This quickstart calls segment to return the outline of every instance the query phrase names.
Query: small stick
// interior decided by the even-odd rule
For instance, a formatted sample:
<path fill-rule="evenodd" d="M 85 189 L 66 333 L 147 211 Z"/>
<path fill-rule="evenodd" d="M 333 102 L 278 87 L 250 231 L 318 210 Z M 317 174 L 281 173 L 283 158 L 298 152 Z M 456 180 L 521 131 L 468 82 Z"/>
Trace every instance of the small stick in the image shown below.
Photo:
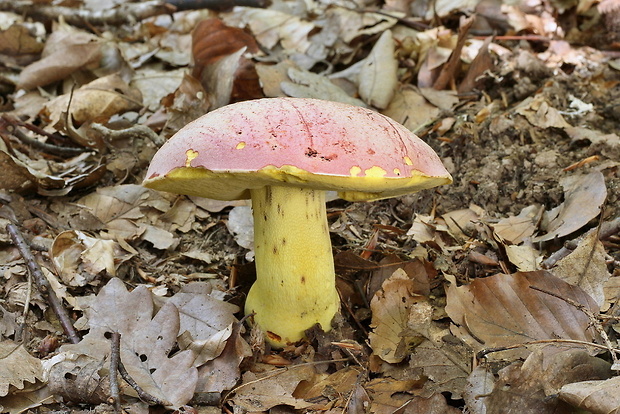
<path fill-rule="evenodd" d="M 573 344 L 596 348 L 605 350 L 609 349 L 604 345 L 577 340 L 567 339 L 549 339 L 547 340 L 540 340 L 532 341 L 511 345 L 484 349 L 476 353 L 476 358 L 481 359 L 487 357 L 485 356 L 492 353 L 522 348 L 532 345 L 551 344 L 560 344 L 564 343 L 569 344 Z M 614 349 L 615 353 L 619 351 L 618 349 Z"/>
<path fill-rule="evenodd" d="M 113 332 L 111 336 L 111 345 L 110 362 L 109 373 L 110 391 L 115 413 L 118 414 L 121 412 L 120 395 L 119 385 L 117 376 L 119 367 L 120 355 L 120 340 L 121 336 L 119 332 Z"/>
<path fill-rule="evenodd" d="M 56 315 L 66 335 L 73 344 L 79 343 L 80 339 L 73 327 L 70 317 L 48 282 L 30 249 L 21 232 L 14 224 L 7 224 L 6 228 L 14 244 L 17 248 L 25 261 L 30 272 L 33 277 L 38 289 L 43 295 L 47 297 L 50 306 Z"/>
<path fill-rule="evenodd" d="M 125 368 L 123 364 L 119 357 L 118 371 L 123 379 L 135 390 L 141 400 L 149 405 L 154 406 L 154 405 L 169 406 L 172 404 L 167 401 L 163 401 L 156 397 L 148 393 L 141 388 L 129 374 Z"/>

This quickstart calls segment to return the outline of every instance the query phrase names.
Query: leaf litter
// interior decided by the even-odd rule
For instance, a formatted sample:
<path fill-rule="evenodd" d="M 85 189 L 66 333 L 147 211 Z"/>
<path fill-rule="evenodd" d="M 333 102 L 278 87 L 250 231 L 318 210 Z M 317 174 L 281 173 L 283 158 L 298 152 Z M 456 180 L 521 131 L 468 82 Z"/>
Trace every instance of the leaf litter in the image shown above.
<path fill-rule="evenodd" d="M 596 413 L 616 411 L 618 269 L 619 73 L 615 62 L 614 9 L 583 1 L 574 8 L 534 1 L 530 6 L 483 2 L 449 1 L 430 6 L 423 2 L 394 1 L 350 7 L 330 2 L 276 2 L 222 11 L 184 10 L 167 17 L 147 2 L 139 8 L 117 1 L 81 9 L 53 5 L 40 10 L 68 13 L 50 20 L 4 3 L 0 15 L 0 74 L 2 89 L 0 129 L 0 234 L 2 379 L 0 401 L 3 412 L 61 409 L 76 403 L 104 407 L 115 394 L 126 409 L 146 411 L 146 393 L 169 409 L 214 406 L 225 412 L 371 412 L 376 413 L 491 412 L 570 412 L 580 408 Z M 174 196 L 145 189 L 139 185 L 155 149 L 184 124 L 227 103 L 267 96 L 317 97 L 373 108 L 401 122 L 432 145 L 456 179 L 452 186 L 384 201 L 351 204 L 335 199 L 328 204 L 342 306 L 331 333 L 312 332 L 308 342 L 276 352 L 265 347 L 258 336 L 239 322 L 244 297 L 253 279 L 251 220 L 243 204 Z M 82 341 L 69 345 L 43 294 L 29 284 L 27 267 L 4 230 L 10 222 L 22 227 L 52 289 L 69 309 Z M 116 395 L 110 381 L 111 333 L 121 333 L 120 359 L 127 373 Z M 99 20 L 107 7 L 112 13 L 107 26 Z"/>

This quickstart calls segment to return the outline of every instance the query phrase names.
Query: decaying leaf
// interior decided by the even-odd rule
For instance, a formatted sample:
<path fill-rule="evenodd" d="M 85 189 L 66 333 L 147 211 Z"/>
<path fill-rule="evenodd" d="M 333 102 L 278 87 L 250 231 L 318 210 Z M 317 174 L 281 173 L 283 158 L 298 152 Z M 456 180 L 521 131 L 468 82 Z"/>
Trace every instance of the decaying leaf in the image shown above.
<path fill-rule="evenodd" d="M 89 33 L 75 29 L 65 24 L 57 25 L 56 30 L 48 38 L 43 51 L 42 59 L 35 62 L 24 69 L 20 74 L 19 87 L 25 89 L 29 89 L 48 84 L 63 79 L 77 70 L 91 66 L 98 67 L 101 56 L 101 43 L 99 38 Z"/>
<path fill-rule="evenodd" d="M 516 245 L 531 237 L 536 231 L 536 226 L 543 212 L 543 207 L 540 205 L 532 205 L 525 208 L 516 216 L 510 216 L 502 219 L 492 226 L 494 233 L 499 240 L 507 242 Z"/>
<path fill-rule="evenodd" d="M 559 261 L 550 271 L 556 276 L 572 285 L 579 286 L 594 299 L 599 307 L 603 307 L 606 300 L 604 290 L 605 284 L 611 276 L 608 270 L 605 258 L 605 249 L 599 239 L 597 230 L 593 229 L 585 235 L 575 250 Z"/>
<path fill-rule="evenodd" d="M 183 351 L 169 357 L 170 352 L 176 342 L 176 337 L 179 331 L 179 314 L 177 308 L 171 303 L 166 305 L 153 317 L 153 303 L 150 292 L 142 286 L 129 293 L 119 279 L 114 278 L 102 289 L 94 302 L 85 310 L 90 328 L 89 332 L 79 344 L 61 346 L 61 351 L 86 355 L 100 362 L 109 354 L 109 342 L 107 338 L 110 332 L 119 332 L 121 336 L 121 359 L 130 375 L 144 390 L 163 401 L 168 401 L 174 408 L 186 403 L 192 398 L 197 378 L 197 371 L 193 366 L 194 356 L 191 351 Z M 64 371 L 70 367 L 56 367 Z"/>
<path fill-rule="evenodd" d="M 398 83 L 397 76 L 398 63 L 394 56 L 395 44 L 391 31 L 387 30 L 382 33 L 368 57 L 364 60 L 359 73 L 359 94 L 366 103 L 380 109 L 384 109 L 388 107 L 394 95 Z"/>
<path fill-rule="evenodd" d="M 441 341 L 436 339 L 432 340 L 425 340 L 413 350 L 409 364 L 410 367 L 421 371 L 429 379 L 424 385 L 424 395 L 427 396 L 432 393 L 437 393 L 450 392 L 455 400 L 461 398 L 470 369 L 469 364 L 471 357 L 454 337 L 452 342 Z"/>
<path fill-rule="evenodd" d="M 95 121 L 99 122 L 106 121 L 113 115 L 122 113 L 131 110 L 136 110 L 142 107 L 142 97 L 139 90 L 132 88 L 117 74 L 113 74 L 95 80 L 75 90 L 73 94 L 68 93 L 55 98 L 46 105 L 46 110 L 51 124 L 61 129 L 65 124 L 64 114 L 69 111 L 70 119 L 80 124 L 89 121 Z"/>
<path fill-rule="evenodd" d="M 277 405 L 284 405 L 299 409 L 306 408 L 314 405 L 300 398 L 296 398 L 293 394 L 298 386 L 303 381 L 311 381 L 315 374 L 315 369 L 309 365 L 301 365 L 290 369 L 280 369 L 276 370 L 267 368 L 264 372 L 258 374 L 248 371 L 243 375 L 242 382 L 235 390 L 235 395 L 232 399 L 238 406 L 248 411 L 265 411 Z"/>
<path fill-rule="evenodd" d="M 562 180 L 561 183 L 565 193 L 565 201 L 559 206 L 547 212 L 543 217 L 543 227 L 546 232 L 546 234 L 533 238 L 534 242 L 546 241 L 565 236 L 581 228 L 598 215 L 607 195 L 607 191 L 604 178 L 602 173 L 598 171 L 594 171 L 588 174 L 582 175 L 570 176 Z"/>
<path fill-rule="evenodd" d="M 542 351 L 535 351 L 523 362 L 515 362 L 499 371 L 499 377 L 492 392 L 483 399 L 489 414 L 497 414 L 505 412 L 506 407 L 518 407 L 523 412 L 549 413 L 570 412 L 570 408 L 558 397 L 558 393 L 565 384 L 575 381 L 608 378 L 610 374 L 609 363 L 589 355 L 583 350 L 574 349 L 546 356 Z"/>
<path fill-rule="evenodd" d="M 283 92 L 292 97 L 323 99 L 345 103 L 358 106 L 366 107 L 364 102 L 350 96 L 342 89 L 323 76 L 320 76 L 311 72 L 289 67 L 287 74 L 291 82 L 287 81 L 281 83 L 280 86 Z"/>
<path fill-rule="evenodd" d="M 413 87 L 405 87 L 397 90 L 389 105 L 381 112 L 385 115 L 401 123 L 414 132 L 419 128 L 427 124 L 438 116 L 440 111 L 436 106 L 431 103 Z"/>
<path fill-rule="evenodd" d="M 620 405 L 620 396 L 617 391 L 620 384 L 620 377 L 615 377 L 605 380 L 582 381 L 564 385 L 561 389 L 559 394 L 559 398 L 573 405 L 592 413 L 598 414 L 611 413 L 618 413 Z"/>
<path fill-rule="evenodd" d="M 117 265 L 123 260 L 129 259 L 132 255 L 126 255 L 118 243 L 111 240 L 105 240 L 92 237 L 80 231 L 66 231 L 59 234 L 54 240 L 50 253 L 53 262 L 63 282 L 71 286 L 84 286 L 93 280 L 100 272 L 104 271 L 110 276 L 115 276 Z"/>
<path fill-rule="evenodd" d="M 448 287 L 446 312 L 455 323 L 465 328 L 470 335 L 461 331 L 461 338 L 468 341 L 475 350 L 519 344 L 538 340 L 553 339 L 572 339 L 589 342 L 596 337 L 587 316 L 578 309 L 563 300 L 530 288 L 533 286 L 579 303 L 594 313 L 598 313 L 598 305 L 579 287 L 570 285 L 548 272 L 537 271 L 535 272 L 520 272 L 508 275 L 502 274 L 475 280 L 469 285 L 457 287 L 453 281 Z M 529 355 L 527 350 L 507 351 L 511 355 Z M 564 344 L 560 342 L 552 346 L 571 348 L 571 344 Z"/>
<path fill-rule="evenodd" d="M 392 276 L 383 283 L 382 289 L 376 293 L 371 302 L 371 308 L 373 315 L 371 326 L 373 330 L 369 335 L 370 343 L 374 353 L 386 362 L 393 363 L 399 363 L 410 353 L 410 349 L 421 342 L 425 336 L 428 336 L 428 327 L 430 323 L 432 314 L 432 308 L 425 297 L 414 293 L 415 282 L 410 279 L 402 269 L 398 269 Z"/>
<path fill-rule="evenodd" d="M 0 397 L 4 397 L 11 393 L 22 390 L 29 385 L 33 385 L 37 381 L 43 381 L 43 372 L 40 360 L 30 355 L 26 350 L 23 345 L 10 341 L 2 341 L 0 344 Z"/>
<path fill-rule="evenodd" d="M 571 126 L 564 118 L 557 109 L 553 108 L 542 94 L 539 94 L 534 97 L 527 98 L 522 102 L 518 106 L 515 110 L 516 113 L 522 115 L 533 125 L 540 128 L 559 128 L 563 129 Z"/>

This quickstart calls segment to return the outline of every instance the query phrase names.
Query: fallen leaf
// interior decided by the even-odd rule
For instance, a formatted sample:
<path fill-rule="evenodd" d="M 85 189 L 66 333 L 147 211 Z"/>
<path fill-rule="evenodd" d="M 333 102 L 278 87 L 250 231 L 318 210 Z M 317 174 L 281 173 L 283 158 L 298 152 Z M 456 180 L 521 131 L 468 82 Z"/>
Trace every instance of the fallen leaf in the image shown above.
<path fill-rule="evenodd" d="M 397 88 L 398 82 L 397 75 L 398 63 L 394 55 L 395 49 L 395 43 L 390 30 L 384 31 L 375 44 L 369 55 L 365 58 L 359 72 L 359 93 L 362 99 L 368 104 L 377 108 L 382 109 L 387 108 L 391 101 Z"/>
<path fill-rule="evenodd" d="M 409 129 L 415 132 L 418 129 L 426 125 L 438 116 L 440 111 L 436 106 L 429 103 L 417 89 L 411 86 L 405 86 L 397 90 L 393 98 L 387 108 L 381 112 L 387 116 L 402 124 Z"/>
<path fill-rule="evenodd" d="M 283 92 L 290 96 L 300 98 L 312 98 L 340 102 L 363 107 L 367 107 L 364 102 L 350 96 L 343 90 L 332 82 L 326 77 L 315 74 L 311 72 L 294 68 L 288 68 L 287 75 L 291 81 L 282 82 L 280 86 Z"/>
<path fill-rule="evenodd" d="M 371 301 L 372 319 L 371 326 L 373 330 L 369 335 L 370 344 L 374 354 L 389 363 L 399 363 L 408 356 L 412 348 L 419 344 L 427 334 L 432 315 L 432 308 L 425 297 L 414 293 L 415 282 L 410 279 L 402 269 L 397 269 L 392 276 L 383 283 L 382 289 L 375 294 Z"/>
<path fill-rule="evenodd" d="M 0 397 L 4 397 L 11 393 L 24 389 L 29 384 L 33 384 L 37 381 L 43 381 L 43 372 L 40 360 L 30 355 L 23 346 L 12 341 L 5 340 L 0 343 Z"/>
<path fill-rule="evenodd" d="M 583 312 L 563 300 L 530 288 L 533 286 L 558 295 L 562 298 L 568 298 L 584 306 L 596 315 L 599 306 L 579 287 L 570 285 L 546 271 L 520 272 L 508 275 L 500 274 L 489 277 L 476 279 L 469 285 L 457 287 L 453 280 L 446 290 L 447 302 L 446 311 L 453 322 L 467 329 L 472 334 L 469 338 L 463 333 L 462 339 L 469 343 L 476 351 L 487 348 L 515 345 L 538 340 L 555 339 L 570 339 L 591 342 L 596 336 L 588 318 Z M 501 357 L 508 355 L 528 355 L 529 351 L 522 349 L 502 352 Z M 558 342 L 548 349 L 572 348 L 580 346 Z"/>
<path fill-rule="evenodd" d="M 151 294 L 143 284 L 129 293 L 120 279 L 113 278 L 101 290 L 93 302 L 84 310 L 90 330 L 86 336 L 77 344 L 65 345 L 60 348 L 61 352 L 77 353 L 93 357 L 99 361 L 109 353 L 110 344 L 108 338 L 109 332 L 117 332 L 121 334 L 121 359 L 130 376 L 148 393 L 164 401 L 168 401 L 171 407 L 178 407 L 185 404 L 192 398 L 197 380 L 197 371 L 193 364 L 195 357 L 192 351 L 182 351 L 170 356 L 171 351 L 175 345 L 180 326 L 178 309 L 171 303 L 166 304 L 153 316 L 154 308 Z M 61 367 L 64 371 L 70 367 Z"/>
<path fill-rule="evenodd" d="M 567 256 L 559 260 L 551 270 L 554 275 L 572 285 L 579 286 L 594 299 L 599 307 L 603 307 L 606 299 L 604 289 L 606 283 L 611 276 L 607 267 L 605 248 L 599 239 L 597 229 L 592 229 L 581 240 L 578 246 Z"/>
<path fill-rule="evenodd" d="M 60 126 L 65 125 L 64 114 L 69 109 L 70 119 L 80 124 L 88 121 L 105 122 L 113 115 L 122 113 L 131 110 L 136 110 L 142 107 L 142 97 L 138 89 L 132 88 L 122 80 L 121 75 L 113 74 L 95 80 L 75 90 L 73 94 L 69 93 L 60 96 L 52 100 L 45 106 L 51 125 Z"/>
<path fill-rule="evenodd" d="M 506 245 L 504 248 L 509 261 L 517 267 L 518 271 L 523 272 L 535 271 L 540 269 L 540 264 L 542 261 L 542 256 L 539 251 L 530 246 L 524 245 L 525 246 Z"/>
<path fill-rule="evenodd" d="M 425 397 L 432 393 L 438 393 L 451 392 L 453 399 L 461 399 L 467 378 L 471 370 L 470 366 L 471 355 L 465 351 L 465 347 L 457 340 L 451 342 L 431 340 L 425 340 L 414 348 L 410 359 L 409 366 L 422 372 L 429 379 L 424 385 Z"/>
<path fill-rule="evenodd" d="M 517 216 L 511 216 L 501 219 L 496 223 L 492 225 L 493 231 L 496 237 L 501 241 L 517 245 L 529 238 L 536 232 L 536 227 L 544 210 L 542 205 L 532 205 L 524 208 Z"/>
<path fill-rule="evenodd" d="M 543 94 L 539 94 L 533 97 L 529 97 L 522 101 L 515 109 L 515 113 L 522 115 L 534 126 L 541 128 L 558 128 L 562 129 L 569 128 L 571 125 L 567 123 L 559 111 L 551 106 Z"/>
<path fill-rule="evenodd" d="M 591 220 L 600 214 L 601 208 L 607 196 L 607 191 L 603 174 L 599 171 L 594 171 L 588 174 L 570 176 L 560 180 L 565 194 L 565 201 L 559 206 L 545 213 L 543 220 L 542 228 L 546 233 L 543 235 L 532 238 L 534 242 L 548 241 L 557 238 L 565 236 L 583 227 Z"/>
<path fill-rule="evenodd" d="M 94 280 L 103 270 L 110 276 L 115 276 L 117 265 L 131 257 L 120 246 L 116 241 L 106 240 L 91 237 L 80 231 L 65 231 L 56 236 L 50 250 L 50 257 L 64 283 L 73 286 L 84 286 Z"/>
<path fill-rule="evenodd" d="M 48 38 L 44 47 L 41 60 L 33 63 L 25 68 L 20 74 L 18 87 L 24 89 L 30 89 L 64 79 L 77 70 L 89 67 L 98 67 L 101 56 L 101 43 L 98 37 L 65 24 L 60 24 Z"/>
<path fill-rule="evenodd" d="M 583 381 L 565 385 L 560 389 L 559 398 L 575 406 L 594 414 L 618 413 L 620 405 L 620 396 L 617 391 L 620 384 L 620 377 L 615 377 L 601 381 L 597 380 L 589 381 Z"/>
<path fill-rule="evenodd" d="M 563 389 L 563 385 L 574 381 L 607 378 L 610 374 L 609 363 L 589 355 L 586 351 L 574 349 L 546 356 L 542 351 L 535 351 L 523 362 L 515 362 L 499 371 L 497 381 L 493 390 L 484 400 L 488 414 L 499 414 L 505 412 L 506 407 L 518 407 L 521 412 L 534 412 L 543 414 L 547 413 L 570 412 L 571 408 L 564 403 L 558 396 L 558 392 Z"/>
<path fill-rule="evenodd" d="M 243 375 L 241 384 L 235 388 L 235 395 L 231 400 L 239 407 L 248 411 L 266 411 L 278 405 L 283 405 L 290 406 L 296 409 L 302 409 L 312 406 L 313 404 L 295 396 L 293 394 L 298 386 L 302 381 L 311 381 L 315 374 L 314 368 L 309 365 L 292 366 L 286 369 L 267 369 L 260 374 L 247 371 Z"/>

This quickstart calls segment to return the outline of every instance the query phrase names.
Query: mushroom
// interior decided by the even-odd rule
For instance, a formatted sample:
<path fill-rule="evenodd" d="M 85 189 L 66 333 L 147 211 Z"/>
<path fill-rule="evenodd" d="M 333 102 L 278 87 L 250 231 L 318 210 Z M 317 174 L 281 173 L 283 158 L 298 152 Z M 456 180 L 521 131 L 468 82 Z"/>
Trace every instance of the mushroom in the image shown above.
<path fill-rule="evenodd" d="M 452 178 L 430 146 L 397 122 L 372 110 L 346 104 L 313 99 L 289 98 L 267 98 L 231 104 L 208 113 L 182 128 L 160 148 L 152 160 L 143 185 L 158 190 L 222 200 L 251 199 L 254 219 L 254 246 L 257 279 L 246 298 L 245 311 L 264 332 L 269 343 L 278 348 L 304 339 L 305 331 L 318 323 L 327 332 L 339 307 L 339 298 L 335 285 L 335 273 L 325 203 L 325 190 L 336 190 L 341 198 L 351 201 L 374 200 L 402 195 L 453 182 Z"/>

